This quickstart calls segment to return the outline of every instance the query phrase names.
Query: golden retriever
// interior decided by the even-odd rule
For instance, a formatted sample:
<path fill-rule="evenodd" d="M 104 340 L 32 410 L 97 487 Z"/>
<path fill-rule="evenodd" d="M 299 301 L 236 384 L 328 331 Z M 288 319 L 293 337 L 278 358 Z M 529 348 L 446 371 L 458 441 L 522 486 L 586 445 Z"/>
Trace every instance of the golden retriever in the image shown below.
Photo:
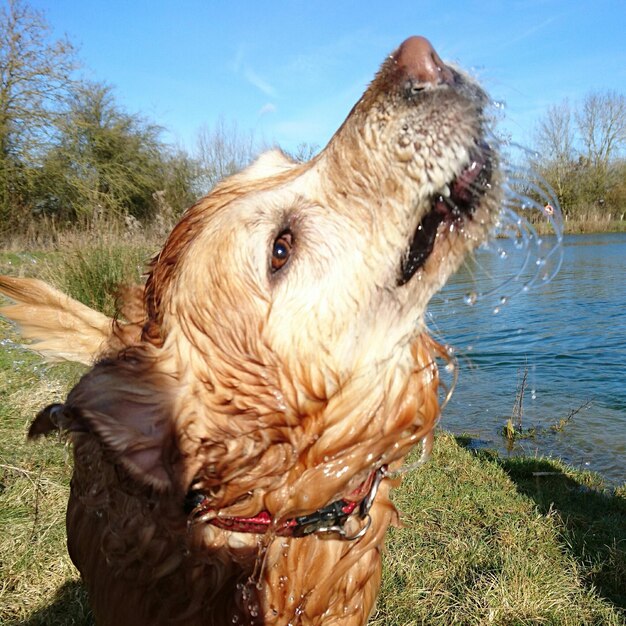
<path fill-rule="evenodd" d="M 186 212 L 151 265 L 145 288 L 134 289 L 124 302 L 129 323 L 115 322 L 35 280 L 1 278 L 0 289 L 17 303 L 4 309 L 43 354 L 94 363 L 63 403 L 44 408 L 31 428 L 31 437 L 60 428 L 74 444 L 74 470 L 67 519 L 69 553 L 86 583 L 97 624 L 115 626 L 180 624 L 365 625 L 379 590 L 384 533 L 398 517 L 389 497 L 390 474 L 418 442 L 429 442 L 439 411 L 436 357 L 443 352 L 427 333 L 423 317 L 429 299 L 486 236 L 498 217 L 501 193 L 499 158 L 485 140 L 487 96 L 467 75 L 443 63 L 426 39 L 412 36 L 391 54 L 327 147 L 307 164 L 296 164 L 277 151 L 268 152 L 249 168 L 225 181 Z"/>

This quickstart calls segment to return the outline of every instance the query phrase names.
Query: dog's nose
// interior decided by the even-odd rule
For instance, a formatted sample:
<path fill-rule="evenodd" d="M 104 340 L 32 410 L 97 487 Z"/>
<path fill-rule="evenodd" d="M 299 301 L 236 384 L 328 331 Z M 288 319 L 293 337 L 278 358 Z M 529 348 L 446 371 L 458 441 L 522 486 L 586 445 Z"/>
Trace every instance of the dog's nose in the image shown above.
<path fill-rule="evenodd" d="M 434 86 L 444 84 L 450 85 L 454 83 L 454 76 L 452 71 L 444 64 L 431 44 L 425 37 L 413 36 L 404 41 L 397 50 L 395 57 L 397 67 L 405 72 L 409 80 L 422 85 L 430 85 Z"/>

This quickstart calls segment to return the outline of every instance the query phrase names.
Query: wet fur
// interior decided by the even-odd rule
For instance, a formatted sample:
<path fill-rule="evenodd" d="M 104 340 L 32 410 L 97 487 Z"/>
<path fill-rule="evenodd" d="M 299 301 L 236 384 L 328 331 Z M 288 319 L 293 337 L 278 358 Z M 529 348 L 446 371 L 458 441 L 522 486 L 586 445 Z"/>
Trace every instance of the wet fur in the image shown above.
<path fill-rule="evenodd" d="M 364 624 L 372 611 L 380 582 L 383 535 L 398 516 L 389 499 L 390 479 L 384 479 L 371 512 L 372 525 L 363 538 L 352 543 L 335 536 L 314 535 L 297 539 L 226 532 L 206 523 L 189 525 L 183 502 L 191 486 L 210 495 L 212 506 L 227 516 L 251 516 L 265 509 L 278 521 L 312 512 L 354 491 L 383 462 L 396 469 L 413 446 L 430 435 L 439 414 L 436 357 L 443 352 L 424 328 L 423 315 L 429 299 L 493 225 L 498 205 L 497 183 L 485 195 L 464 227 L 442 224 L 432 253 L 408 284 L 398 287 L 398 266 L 413 232 L 430 207 L 432 196 L 467 164 L 469 150 L 484 134 L 484 94 L 464 76 L 455 88 L 434 88 L 413 102 L 407 100 L 392 56 L 325 150 L 308 164 L 294 164 L 277 151 L 266 154 L 252 167 L 228 180 L 186 212 L 151 265 L 145 290 L 127 292 L 124 306 L 131 324 L 115 323 L 94 313 L 94 323 L 78 325 L 67 320 L 86 315 L 81 306 L 41 283 L 31 304 L 23 302 L 29 284 L 1 277 L 0 289 L 18 302 L 3 312 L 21 323 L 27 337 L 43 339 L 48 356 L 81 336 L 75 360 L 98 360 L 62 403 L 43 410 L 33 427 L 33 435 L 60 427 L 73 442 L 75 465 L 67 517 L 69 551 L 86 584 L 99 625 L 170 624 Z M 286 267 L 273 275 L 268 266 L 273 239 L 286 227 L 295 234 L 295 249 Z M 56 305 L 40 312 L 38 328 L 30 328 L 26 308 L 43 299 Z M 357 531 L 361 521 L 350 518 L 347 529 Z"/>

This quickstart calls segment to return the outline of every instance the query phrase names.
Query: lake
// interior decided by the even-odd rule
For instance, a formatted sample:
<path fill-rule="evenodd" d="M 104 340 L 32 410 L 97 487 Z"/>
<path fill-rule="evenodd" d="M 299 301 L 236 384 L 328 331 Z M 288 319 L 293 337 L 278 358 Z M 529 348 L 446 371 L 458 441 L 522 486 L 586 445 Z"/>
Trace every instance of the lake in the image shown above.
<path fill-rule="evenodd" d="M 454 347 L 459 364 L 459 378 L 452 397 L 443 414 L 442 427 L 455 433 L 467 433 L 477 438 L 480 445 L 506 450 L 505 441 L 499 433 L 512 413 L 523 372 L 527 370 L 527 384 L 524 395 L 522 427 L 548 428 L 574 410 L 590 402 L 589 406 L 573 416 L 562 432 L 546 434 L 520 442 L 525 453 L 558 456 L 573 466 L 598 472 L 614 485 L 626 481 L 626 233 L 564 236 L 563 260 L 559 273 L 546 284 L 501 299 L 497 286 L 513 274 L 521 252 L 510 240 L 495 244 L 497 249 L 478 253 L 476 259 L 454 276 L 442 294 L 434 299 L 429 311 L 429 325 L 439 340 Z M 469 304 L 468 292 L 493 290 L 494 294 Z"/>

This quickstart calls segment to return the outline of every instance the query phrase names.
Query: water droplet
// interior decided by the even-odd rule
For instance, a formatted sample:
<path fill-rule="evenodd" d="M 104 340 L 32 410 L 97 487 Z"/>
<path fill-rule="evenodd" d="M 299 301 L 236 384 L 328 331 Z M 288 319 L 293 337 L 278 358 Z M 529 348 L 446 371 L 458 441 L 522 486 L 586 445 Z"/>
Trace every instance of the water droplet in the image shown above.
<path fill-rule="evenodd" d="M 508 300 L 508 297 L 506 296 L 501 296 L 500 300 L 500 304 L 503 305 L 507 304 Z"/>
<path fill-rule="evenodd" d="M 500 312 L 500 308 L 498 307 L 494 307 L 493 312 L 494 315 L 499 313 Z"/>
<path fill-rule="evenodd" d="M 467 294 L 466 294 L 464 298 L 465 303 L 468 305 L 473 306 L 476 302 L 478 298 L 478 294 L 475 292 L 471 292 Z"/>

